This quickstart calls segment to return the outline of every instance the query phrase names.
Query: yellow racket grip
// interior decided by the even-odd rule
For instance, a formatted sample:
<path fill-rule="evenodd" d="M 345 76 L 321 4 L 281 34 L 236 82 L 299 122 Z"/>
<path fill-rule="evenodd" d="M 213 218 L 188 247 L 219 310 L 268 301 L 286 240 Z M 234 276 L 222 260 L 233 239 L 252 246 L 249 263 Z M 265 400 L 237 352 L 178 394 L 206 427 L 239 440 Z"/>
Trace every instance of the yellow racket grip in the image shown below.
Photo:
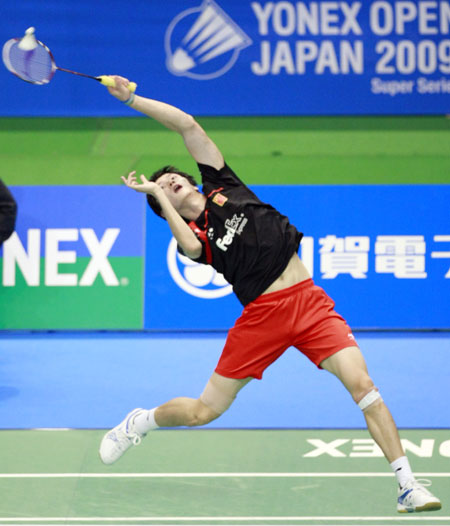
<path fill-rule="evenodd" d="M 110 87 L 115 87 L 115 81 L 113 78 L 106 75 L 103 75 L 96 78 L 105 86 Z M 136 91 L 137 85 L 135 82 L 130 82 L 127 87 L 129 91 L 134 93 Z"/>

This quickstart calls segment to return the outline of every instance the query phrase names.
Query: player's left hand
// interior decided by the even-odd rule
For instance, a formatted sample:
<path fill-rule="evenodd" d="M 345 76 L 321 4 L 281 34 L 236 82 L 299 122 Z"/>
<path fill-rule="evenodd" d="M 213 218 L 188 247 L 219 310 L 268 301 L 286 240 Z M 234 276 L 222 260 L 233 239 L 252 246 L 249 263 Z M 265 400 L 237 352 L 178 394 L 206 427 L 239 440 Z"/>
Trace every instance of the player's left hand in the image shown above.
<path fill-rule="evenodd" d="M 131 171 L 127 177 L 121 176 L 122 180 L 127 187 L 139 192 L 148 194 L 156 196 L 156 194 L 162 189 L 154 182 L 150 181 L 142 174 L 140 177 L 141 183 L 138 182 L 136 176 L 136 171 Z"/>

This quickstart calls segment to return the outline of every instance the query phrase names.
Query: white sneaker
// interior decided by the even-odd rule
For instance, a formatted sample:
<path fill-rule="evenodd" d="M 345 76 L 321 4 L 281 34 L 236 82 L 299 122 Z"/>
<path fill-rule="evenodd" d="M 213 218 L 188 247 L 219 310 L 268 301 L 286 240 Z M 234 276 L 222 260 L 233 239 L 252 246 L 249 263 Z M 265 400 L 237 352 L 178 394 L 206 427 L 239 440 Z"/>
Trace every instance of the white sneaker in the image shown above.
<path fill-rule="evenodd" d="M 111 464 L 118 460 L 131 446 L 140 444 L 141 440 L 145 435 L 137 432 L 133 424 L 134 417 L 143 410 L 139 408 L 129 413 L 121 423 L 105 434 L 100 445 L 99 454 L 103 463 L 107 464 Z"/>
<path fill-rule="evenodd" d="M 430 486 L 431 482 L 427 480 L 423 480 L 419 481 L 411 478 L 402 488 L 399 488 L 397 510 L 400 513 L 406 513 L 428 511 L 436 511 L 441 509 L 441 504 L 440 500 L 429 492 L 424 486 Z"/>

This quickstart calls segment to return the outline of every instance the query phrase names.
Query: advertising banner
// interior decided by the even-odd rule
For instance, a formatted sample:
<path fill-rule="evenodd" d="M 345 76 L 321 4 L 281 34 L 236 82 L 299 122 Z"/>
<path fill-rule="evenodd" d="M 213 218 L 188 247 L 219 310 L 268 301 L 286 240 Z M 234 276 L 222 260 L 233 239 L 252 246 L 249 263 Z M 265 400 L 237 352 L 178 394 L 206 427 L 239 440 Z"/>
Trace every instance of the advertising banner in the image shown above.
<path fill-rule="evenodd" d="M 136 200 L 135 195 L 123 187 L 50 186 L 46 187 L 22 186 L 10 188 L 18 203 L 19 212 L 15 231 L 0 249 L 1 280 L 0 285 L 0 329 L 142 329 L 144 225 L 144 203 Z"/>
<path fill-rule="evenodd" d="M 300 255 L 316 281 L 336 301 L 336 310 L 345 317 L 353 328 L 450 328 L 450 217 L 448 213 L 450 190 L 447 186 L 343 186 L 260 186 L 252 188 L 262 200 L 272 204 L 306 235 L 301 244 Z M 149 209 L 147 222 L 145 329 L 229 329 L 242 310 L 229 285 L 210 267 L 197 264 L 177 253 L 176 244 L 166 224 Z"/>
<path fill-rule="evenodd" d="M 31 22 L 36 28 L 36 36 L 52 49 L 57 66 L 91 74 L 121 74 L 138 83 L 138 93 L 169 102 L 196 115 L 278 115 L 443 114 L 450 112 L 450 0 L 287 1 L 213 0 L 167 0 L 162 10 L 158 2 L 137 0 L 129 10 L 121 0 L 90 2 L 86 1 L 52 0 L 44 3 L 24 0 L 18 4 L 10 3 L 1 7 L 3 19 L 9 21 L 0 28 L 0 37 L 4 42 L 12 37 L 21 37 Z M 38 87 L 21 82 L 3 68 L 1 74 L 0 116 L 25 115 L 130 115 L 130 109 L 107 96 L 102 88 L 91 81 L 57 71 L 49 85 Z"/>

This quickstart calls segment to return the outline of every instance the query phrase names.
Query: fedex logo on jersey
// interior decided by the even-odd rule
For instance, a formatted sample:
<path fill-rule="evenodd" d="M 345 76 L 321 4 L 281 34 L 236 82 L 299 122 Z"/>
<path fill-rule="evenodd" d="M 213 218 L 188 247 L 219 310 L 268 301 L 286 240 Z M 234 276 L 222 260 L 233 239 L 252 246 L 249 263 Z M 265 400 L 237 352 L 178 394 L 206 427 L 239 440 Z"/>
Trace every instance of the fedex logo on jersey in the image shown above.
<path fill-rule="evenodd" d="M 216 239 L 216 245 L 225 252 L 232 243 L 236 234 L 240 236 L 244 228 L 248 221 L 242 212 L 240 215 L 234 214 L 232 218 L 226 220 L 224 225 L 226 230 L 226 234 L 221 238 Z"/>

